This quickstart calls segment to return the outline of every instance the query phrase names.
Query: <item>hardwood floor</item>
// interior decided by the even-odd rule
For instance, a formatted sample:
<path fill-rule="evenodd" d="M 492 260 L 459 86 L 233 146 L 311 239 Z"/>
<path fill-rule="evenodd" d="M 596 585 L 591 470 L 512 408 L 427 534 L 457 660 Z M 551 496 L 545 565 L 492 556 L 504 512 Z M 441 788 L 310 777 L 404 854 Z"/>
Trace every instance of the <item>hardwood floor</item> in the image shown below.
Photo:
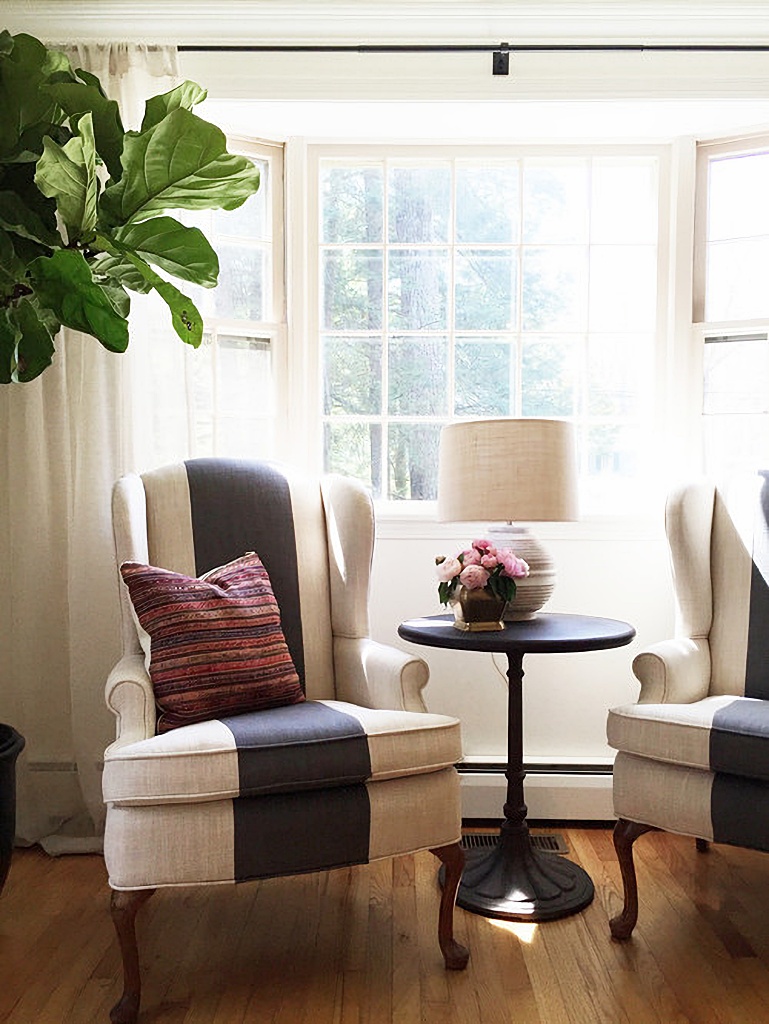
<path fill-rule="evenodd" d="M 769 858 L 756 852 L 713 846 L 707 854 L 696 853 L 693 840 L 653 833 L 635 844 L 640 898 L 639 924 L 630 943 L 618 944 L 609 938 L 608 918 L 618 910 L 621 888 L 609 830 L 560 829 L 575 859 L 591 874 L 597 888 L 594 903 L 579 915 L 537 926 L 493 921 L 457 910 L 457 938 L 471 948 L 470 967 L 462 973 L 444 971 L 437 941 L 437 896 L 434 859 L 429 853 L 359 868 L 244 885 L 158 891 L 140 913 L 138 928 L 144 986 L 140 1024 L 577 1024 L 750 1024 L 769 1021 Z M 34 849 L 17 852 L 0 906 L 0 1020 L 9 1024 L 104 1024 L 119 993 L 119 957 L 108 910 L 109 895 L 103 863 L 94 855 L 53 859 Z"/>

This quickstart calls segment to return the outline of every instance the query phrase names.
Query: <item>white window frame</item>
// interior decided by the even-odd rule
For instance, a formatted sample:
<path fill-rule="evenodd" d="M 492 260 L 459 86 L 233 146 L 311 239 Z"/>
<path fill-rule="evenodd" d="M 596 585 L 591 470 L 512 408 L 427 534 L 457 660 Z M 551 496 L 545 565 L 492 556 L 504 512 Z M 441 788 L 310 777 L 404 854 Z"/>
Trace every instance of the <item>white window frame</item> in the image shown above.
<path fill-rule="evenodd" d="M 273 406 L 272 417 L 273 448 L 277 450 L 286 432 L 289 417 L 285 402 L 286 382 L 288 372 L 286 278 L 285 199 L 285 145 L 281 142 L 237 135 L 228 135 L 228 147 L 229 151 L 268 163 L 270 196 L 267 211 L 270 223 L 271 255 L 271 304 L 262 320 L 231 319 L 209 314 L 204 316 L 204 331 L 213 346 L 212 365 L 214 404 L 212 411 L 212 426 L 215 450 L 221 411 L 218 407 L 217 383 L 219 355 L 217 340 L 220 335 L 237 337 L 265 339 L 269 342 Z M 187 373 L 193 369 L 187 364 Z"/>
<path fill-rule="evenodd" d="M 327 159 L 399 157 L 434 158 L 459 156 L 474 159 L 508 157 L 570 157 L 634 155 L 655 156 L 659 162 L 659 224 L 657 278 L 657 304 L 653 424 L 661 459 L 668 443 L 669 395 L 671 348 L 669 340 L 673 322 L 670 311 L 673 241 L 671 236 L 673 157 L 671 145 L 654 143 L 531 145 L 470 144 L 464 141 L 420 144 L 326 142 L 292 139 L 287 146 L 289 283 L 289 323 L 291 327 L 290 365 L 292 418 L 292 432 L 297 438 L 292 449 L 294 457 L 314 473 L 322 470 L 322 445 L 319 428 L 322 417 L 318 271 L 313 260 L 319 249 L 320 215 L 319 186 L 321 161 Z M 435 520 L 435 503 L 377 500 L 377 516 L 384 521 L 409 523 Z M 648 530 L 654 502 L 650 500 L 650 508 L 622 515 L 590 515 L 590 522 L 613 523 L 623 532 L 631 521 L 637 521 L 643 533 Z M 574 524 L 547 524 L 541 532 L 551 536 L 574 535 Z M 663 471 L 655 482 L 661 494 L 668 481 L 669 473 Z"/>

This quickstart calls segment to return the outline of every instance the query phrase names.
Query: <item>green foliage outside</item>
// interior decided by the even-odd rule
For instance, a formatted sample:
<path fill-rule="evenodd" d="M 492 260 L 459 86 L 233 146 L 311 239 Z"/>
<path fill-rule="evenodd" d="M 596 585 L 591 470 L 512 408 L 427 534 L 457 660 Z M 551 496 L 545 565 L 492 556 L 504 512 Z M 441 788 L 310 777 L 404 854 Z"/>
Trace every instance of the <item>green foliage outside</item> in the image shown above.
<path fill-rule="evenodd" d="M 108 99 L 97 77 L 81 69 L 74 69 L 64 54 L 50 50 L 34 37 L 0 32 L 0 383 L 31 381 L 52 363 L 55 337 L 62 325 L 92 335 L 109 351 L 123 352 L 128 344 L 129 292 L 156 291 L 168 306 L 175 332 L 186 343 L 199 346 L 204 326 L 196 306 L 167 276 L 209 288 L 216 286 L 220 261 L 200 229 L 186 226 L 167 214 L 169 210 L 236 209 L 259 188 L 259 171 L 248 158 L 228 153 L 223 132 L 191 112 L 207 93 L 192 81 L 148 100 L 140 130 L 125 132 L 116 102 Z"/>

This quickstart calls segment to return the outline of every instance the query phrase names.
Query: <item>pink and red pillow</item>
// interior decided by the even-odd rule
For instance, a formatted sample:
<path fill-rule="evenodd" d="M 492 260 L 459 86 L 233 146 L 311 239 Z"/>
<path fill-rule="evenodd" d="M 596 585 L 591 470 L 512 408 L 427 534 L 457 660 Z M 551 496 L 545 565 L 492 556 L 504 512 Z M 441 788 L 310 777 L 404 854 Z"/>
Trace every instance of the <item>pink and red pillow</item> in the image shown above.
<path fill-rule="evenodd" d="M 281 628 L 280 614 L 266 569 L 257 555 L 251 553 L 197 578 L 134 562 L 124 562 L 119 569 L 127 586 L 158 707 L 158 733 L 195 722 L 302 702 L 305 698 Z"/>

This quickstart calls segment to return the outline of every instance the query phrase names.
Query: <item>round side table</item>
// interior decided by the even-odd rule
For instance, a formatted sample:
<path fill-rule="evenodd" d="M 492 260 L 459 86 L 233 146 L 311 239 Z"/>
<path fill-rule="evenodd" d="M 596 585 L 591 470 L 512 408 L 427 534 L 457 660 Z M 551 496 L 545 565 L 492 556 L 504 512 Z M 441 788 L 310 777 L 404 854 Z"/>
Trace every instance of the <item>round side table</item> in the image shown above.
<path fill-rule="evenodd" d="M 470 850 L 456 900 L 459 906 L 485 916 L 512 920 L 543 921 L 560 918 L 580 911 L 592 901 L 594 893 L 593 881 L 581 867 L 557 854 L 539 851 L 532 845 L 526 818 L 527 810 L 524 798 L 522 691 L 524 654 L 581 652 L 620 647 L 632 642 L 636 630 L 625 621 L 573 614 L 540 613 L 529 621 L 506 622 L 504 630 L 488 632 L 461 631 L 453 627 L 453 616 L 437 615 L 404 621 L 397 630 L 402 639 L 422 646 L 507 654 L 509 687 L 507 791 L 499 840 L 493 851 Z"/>

